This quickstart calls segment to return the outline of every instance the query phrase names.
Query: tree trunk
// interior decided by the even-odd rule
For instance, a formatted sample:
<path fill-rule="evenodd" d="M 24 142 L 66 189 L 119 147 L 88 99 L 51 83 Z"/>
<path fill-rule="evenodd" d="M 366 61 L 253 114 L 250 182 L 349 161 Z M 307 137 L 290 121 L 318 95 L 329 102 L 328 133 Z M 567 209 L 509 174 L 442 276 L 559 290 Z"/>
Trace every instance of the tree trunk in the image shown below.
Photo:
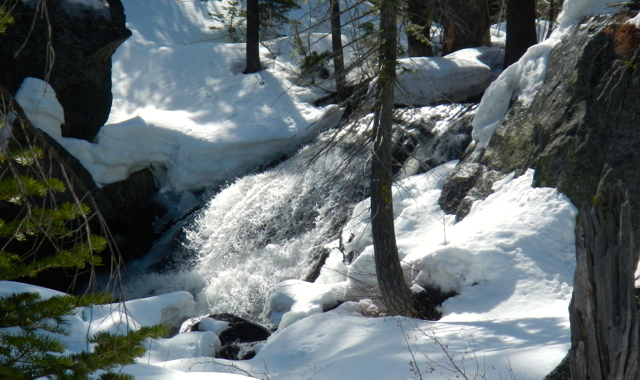
<path fill-rule="evenodd" d="M 408 54 L 411 57 L 422 57 L 433 56 L 432 47 L 430 43 L 430 27 L 429 16 L 431 12 L 431 6 L 427 0 L 408 0 L 408 7 L 407 11 L 409 20 L 412 26 L 407 32 Z"/>
<path fill-rule="evenodd" d="M 337 97 L 340 101 L 345 100 L 347 96 L 345 88 L 346 82 L 344 64 L 341 28 L 340 9 L 340 5 L 339 0 L 331 0 L 331 23 L 332 45 L 333 52 L 334 74 L 338 93 Z"/>
<path fill-rule="evenodd" d="M 549 0 L 548 24 L 549 25 L 547 33 L 545 38 L 547 39 L 550 38 L 555 26 L 555 16 L 556 18 L 555 11 L 555 4 L 554 0 Z"/>
<path fill-rule="evenodd" d="M 246 44 L 246 67 L 243 73 L 246 74 L 258 72 L 261 68 L 259 50 L 259 0 L 247 0 L 247 14 L 246 21 L 247 25 Z"/>
<path fill-rule="evenodd" d="M 507 25 L 506 29 L 507 35 L 505 53 L 505 68 L 517 61 L 522 57 L 529 47 L 537 43 L 535 4 L 535 0 L 507 0 Z"/>
<path fill-rule="evenodd" d="M 387 315 L 398 315 L 413 316 L 413 310 L 412 295 L 405 281 L 399 259 L 395 236 L 392 199 L 392 120 L 394 105 L 394 92 L 396 73 L 397 39 L 397 1 L 388 0 L 382 3 L 380 11 L 380 50 L 380 61 L 381 67 L 377 84 L 373 131 L 374 135 L 371 187 L 372 188 L 371 205 L 372 233 L 377 277 L 383 301 L 387 308 Z"/>
<path fill-rule="evenodd" d="M 574 291 L 570 306 L 571 338 L 571 348 L 569 354 L 572 379 L 606 380 L 636 380 L 638 357 L 638 337 L 634 280 L 634 274 L 638 260 L 638 253 L 634 250 L 630 208 L 626 193 L 617 185 L 614 189 L 607 189 L 598 194 L 593 209 L 581 211 L 580 222 L 576 229 L 576 247 L 577 265 L 574 278 Z"/>
<path fill-rule="evenodd" d="M 443 55 L 451 53 L 462 49 L 490 45 L 490 17 L 488 0 L 446 0 L 445 9 L 441 10 L 444 21 L 446 41 L 443 47 L 444 50 Z"/>

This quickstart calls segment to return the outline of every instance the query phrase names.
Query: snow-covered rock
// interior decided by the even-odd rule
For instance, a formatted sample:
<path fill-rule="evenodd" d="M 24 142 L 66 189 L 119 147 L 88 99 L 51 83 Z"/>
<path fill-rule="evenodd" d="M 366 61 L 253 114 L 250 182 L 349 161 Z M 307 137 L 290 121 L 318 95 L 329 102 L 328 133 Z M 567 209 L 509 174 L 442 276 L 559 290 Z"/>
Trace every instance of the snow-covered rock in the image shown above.
<path fill-rule="evenodd" d="M 324 309 L 337 305 L 336 297 L 331 287 L 325 285 L 306 282 L 299 280 L 287 280 L 278 284 L 269 290 L 266 301 L 263 316 L 269 320 L 281 329 L 286 327 L 312 314 L 323 312 Z"/>
<path fill-rule="evenodd" d="M 492 79 L 491 62 L 498 62 L 494 65 L 499 66 L 499 57 L 501 49 L 481 47 L 460 50 L 443 57 L 423 57 L 405 58 L 398 60 L 403 70 L 399 75 L 395 95 L 395 104 L 421 106 L 442 102 L 463 102 L 471 98 L 480 96 L 489 85 Z"/>

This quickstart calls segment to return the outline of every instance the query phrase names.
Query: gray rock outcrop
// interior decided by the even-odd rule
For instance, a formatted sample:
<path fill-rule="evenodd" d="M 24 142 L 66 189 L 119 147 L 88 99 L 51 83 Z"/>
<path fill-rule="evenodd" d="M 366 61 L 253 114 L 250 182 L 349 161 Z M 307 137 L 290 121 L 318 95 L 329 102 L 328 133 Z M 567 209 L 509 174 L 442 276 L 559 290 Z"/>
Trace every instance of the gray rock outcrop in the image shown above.
<path fill-rule="evenodd" d="M 640 243 L 640 73 L 638 65 L 640 54 L 640 29 L 625 22 L 637 13 L 630 12 L 615 15 L 594 17 L 584 21 L 566 40 L 551 51 L 545 82 L 530 105 L 514 104 L 496 130 L 487 148 L 480 156 L 471 154 L 475 146 L 471 145 L 460 164 L 460 168 L 480 168 L 473 181 L 464 169 L 453 171 L 444 188 L 459 189 L 457 193 L 451 194 L 444 192 L 440 202 L 449 206 L 447 212 L 463 217 L 473 201 L 484 198 L 491 193 L 491 183 L 512 172 L 519 176 L 529 168 L 535 169 L 534 187 L 554 187 L 568 196 L 579 210 L 593 205 L 595 197 L 605 188 L 619 182 L 628 190 L 635 247 Z M 567 358 L 546 379 L 571 379 Z"/>
<path fill-rule="evenodd" d="M 614 16 L 598 16 L 585 21 L 566 41 L 555 48 L 550 55 L 546 81 L 529 106 L 515 103 L 497 128 L 487 148 L 479 158 L 467 153 L 460 165 L 480 164 L 483 171 L 471 187 L 466 186 L 454 197 L 461 200 L 475 192 L 482 195 L 474 199 L 486 197 L 490 191 L 486 191 L 486 176 L 492 176 L 490 183 L 512 171 L 518 175 L 530 168 L 535 168 L 534 187 L 555 187 L 569 197 L 576 207 L 580 208 L 592 204 L 601 187 L 621 180 L 629 190 L 633 213 L 635 244 L 639 244 L 640 232 L 640 151 L 640 70 L 636 69 L 640 40 L 640 29 L 624 22 L 635 14 L 619 14 Z M 454 175 L 444 187 L 453 185 Z M 458 209 L 447 212 L 457 213 Z M 468 150 L 474 149 L 473 143 Z"/>

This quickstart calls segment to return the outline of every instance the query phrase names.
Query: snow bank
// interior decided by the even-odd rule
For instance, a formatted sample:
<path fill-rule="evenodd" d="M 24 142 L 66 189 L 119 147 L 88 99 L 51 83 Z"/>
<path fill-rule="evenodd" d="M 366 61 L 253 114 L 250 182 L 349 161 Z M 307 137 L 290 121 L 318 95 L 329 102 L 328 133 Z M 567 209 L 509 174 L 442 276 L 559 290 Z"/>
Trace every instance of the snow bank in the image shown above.
<path fill-rule="evenodd" d="M 59 339 L 72 351 L 82 351 L 86 346 L 85 340 L 87 333 L 92 334 L 104 331 L 119 334 L 124 333 L 128 330 L 136 330 L 141 327 L 162 324 L 172 327 L 178 327 L 182 321 L 192 314 L 195 304 L 192 296 L 186 292 L 176 292 L 163 295 L 119 303 L 96 306 L 89 308 L 80 308 L 75 315 L 68 317 L 70 334 L 66 336 L 59 335 Z M 45 298 L 63 295 L 63 293 L 33 285 L 3 280 L 0 284 L 0 295 L 23 292 L 35 292 L 40 294 Z"/>
<path fill-rule="evenodd" d="M 175 326 L 192 313 L 195 305 L 192 296 L 186 292 L 177 292 L 159 296 L 113 304 L 78 309 L 74 315 L 66 317 L 68 335 L 52 334 L 67 346 L 66 353 L 79 352 L 87 349 L 86 336 L 105 331 L 121 334 L 128 330 L 160 323 Z M 149 365 L 164 362 L 168 360 L 195 357 L 212 357 L 222 347 L 218 338 L 213 332 L 191 332 L 168 339 L 149 339 L 147 344 L 148 352 L 144 357 L 138 359 L 140 364 L 125 367 L 122 372 L 136 375 L 136 379 L 192 380 L 202 379 L 219 380 L 236 380 L 249 378 L 244 376 L 225 374 L 186 374 L 182 372 Z M 0 296 L 22 292 L 37 292 L 44 298 L 63 295 L 64 293 L 33 285 L 7 281 L 0 281 Z"/>
<path fill-rule="evenodd" d="M 638 28 L 640 29 L 640 13 L 633 18 L 627 21 L 627 23 L 634 25 Z"/>
<path fill-rule="evenodd" d="M 481 101 L 473 121 L 473 138 L 480 150 L 486 148 L 497 126 L 502 120 L 514 97 L 522 101 L 525 105 L 530 103 L 537 92 L 544 82 L 546 75 L 548 60 L 551 50 L 561 42 L 561 38 L 551 38 L 539 44 L 530 47 L 520 60 L 507 68 L 502 73 L 487 89 Z"/>
<path fill-rule="evenodd" d="M 175 370 L 159 366 L 143 364 L 135 364 L 123 368 L 123 373 L 131 374 L 138 380 L 241 380 L 254 379 L 256 378 L 236 374 L 222 373 L 212 373 L 212 371 L 205 372 L 185 371 Z"/>
<path fill-rule="evenodd" d="M 310 316 L 279 330 L 251 362 L 256 368 L 261 360 L 282 377 L 299 375 L 310 368 L 301 364 L 313 363 L 318 379 L 345 378 L 394 378 L 409 370 L 410 350 L 417 354 L 419 367 L 429 373 L 429 378 L 446 379 L 457 375 L 433 363 L 444 365 L 448 360 L 444 352 L 445 347 L 459 364 L 464 363 L 467 371 L 486 371 L 487 378 L 507 377 L 505 366 L 510 366 L 517 377 L 542 378 L 555 367 L 565 354 L 569 345 L 569 324 L 567 308 L 572 294 L 572 279 L 575 266 L 574 228 L 577 211 L 565 196 L 550 188 L 532 188 L 533 173 L 532 169 L 516 179 L 513 174 L 493 184 L 494 193 L 484 200 L 475 202 L 468 216 L 456 224 L 453 216 L 443 214 L 437 202 L 446 176 L 456 166 L 454 161 L 424 174 L 407 178 L 394 187 L 394 207 L 397 241 L 408 285 L 437 286 L 445 291 L 454 291 L 460 294 L 442 305 L 443 319 L 433 323 L 400 318 L 382 319 L 355 318 L 356 314 L 366 314 L 367 305 L 348 303 L 330 312 L 314 314 L 321 302 L 299 304 Z M 361 253 L 347 269 L 346 278 L 337 276 L 335 283 L 323 278 L 321 287 L 313 288 L 311 283 L 295 290 L 296 282 L 287 282 L 288 306 L 294 304 L 299 292 L 313 294 L 313 299 L 331 296 L 341 300 L 375 296 L 377 285 L 371 242 L 368 199 L 357 206 L 343 236 L 344 247 Z M 464 352 L 477 354 L 478 362 Z M 425 369 L 435 365 L 439 369 L 431 371 Z"/>
<path fill-rule="evenodd" d="M 336 106 L 315 107 L 310 103 L 327 93 L 321 90 L 298 87 L 294 83 L 296 78 L 272 55 L 273 50 L 261 48 L 264 70 L 259 73 L 243 75 L 245 44 L 231 44 L 212 41 L 220 33 L 209 28 L 215 23 L 209 17 L 210 7 L 220 8 L 217 2 L 157 0 L 150 6 L 136 1 L 123 1 L 127 18 L 127 27 L 133 31 L 133 37 L 122 44 L 113 56 L 113 106 L 109 120 L 96 141 L 101 151 L 95 153 L 98 176 L 97 182 L 108 183 L 124 176 L 134 168 L 153 166 L 163 190 L 192 190 L 219 184 L 247 172 L 281 154 L 289 154 L 303 143 L 308 142 L 319 130 L 336 125 L 341 115 Z M 286 55 L 279 60 L 291 60 Z"/>
<path fill-rule="evenodd" d="M 491 81 L 491 69 L 487 62 L 496 61 L 501 49 L 495 48 L 486 48 L 463 49 L 441 58 L 435 57 L 419 57 L 398 59 L 403 70 L 398 76 L 395 97 L 396 104 L 419 106 L 428 105 L 437 102 L 463 102 L 471 97 L 480 95 L 487 88 Z"/>
<path fill-rule="evenodd" d="M 33 78 L 26 79 L 16 97 L 35 125 L 52 136 L 86 167 L 97 184 L 107 184 L 126 179 L 131 173 L 146 168 L 152 169 L 160 191 L 198 190 L 208 186 L 217 186 L 295 149 L 313 138 L 320 130 L 337 125 L 342 113 L 337 106 L 315 107 L 310 103 L 327 93 L 322 89 L 296 86 L 297 73 L 292 72 L 292 59 L 287 53 L 280 57 L 271 55 L 278 49 L 261 48 L 262 57 L 269 57 L 260 73 L 243 75 L 245 44 L 216 43 L 209 41 L 217 35 L 211 28 L 207 2 L 159 0 L 148 4 L 137 1 L 124 1 L 128 27 L 134 35 L 119 47 L 113 58 L 113 104 L 109 120 L 93 142 L 60 137 L 60 125 L 64 119 L 62 110 L 51 87 Z"/>
<path fill-rule="evenodd" d="M 578 23 L 587 17 L 600 14 L 609 14 L 618 12 L 624 9 L 620 6 L 620 2 L 615 0 L 566 0 L 563 4 L 563 10 L 559 15 L 557 20 L 561 28 L 568 28 Z"/>
<path fill-rule="evenodd" d="M 228 120 L 218 125 L 199 121 L 197 115 L 184 111 L 170 111 L 146 108 L 137 112 L 137 116 L 119 123 L 104 125 L 94 143 L 61 136 L 60 126 L 64 121 L 63 111 L 50 85 L 36 78 L 26 78 L 16 95 L 17 99 L 34 125 L 47 133 L 78 159 L 91 174 L 97 184 L 107 184 L 126 179 L 131 173 L 146 168 L 151 169 L 161 191 L 173 191 L 195 190 L 219 184 L 228 179 L 251 170 L 257 165 L 280 154 L 288 153 L 302 142 L 310 139 L 320 130 L 338 123 L 341 113 L 336 106 L 328 106 L 324 110 L 313 113 L 308 124 L 292 119 L 287 108 L 279 109 L 260 108 L 270 116 L 241 112 L 243 117 L 249 115 L 240 126 Z M 274 98 L 257 92 L 266 99 Z"/>
<path fill-rule="evenodd" d="M 149 342 L 147 355 L 137 360 L 142 363 L 152 364 L 159 363 L 176 359 L 196 357 L 214 357 L 217 352 L 221 349 L 222 345 L 217 335 L 212 332 L 207 331 L 205 332 L 195 332 L 183 333 L 169 339 L 154 339 Z"/>
<path fill-rule="evenodd" d="M 24 80 L 16 94 L 15 99 L 22 107 L 32 124 L 46 133 L 60 143 L 64 141 L 61 136 L 61 126 L 64 122 L 64 112 L 62 107 L 58 101 L 54 90 L 49 84 L 37 78 L 27 77 Z"/>
<path fill-rule="evenodd" d="M 565 196 L 552 189 L 532 189 L 533 170 L 514 180 L 512 175 L 494 186 L 495 192 L 484 201 L 475 203 L 469 215 L 459 223 L 454 224 L 454 216 L 443 214 L 437 203 L 444 179 L 455 163 L 450 163 L 423 175 L 411 177 L 399 183 L 394 194 L 395 226 L 399 251 L 405 267 L 408 282 L 422 287 L 435 286 L 446 292 L 454 291 L 462 294 L 443 305 L 443 311 L 457 312 L 451 304 L 459 304 L 460 309 L 467 308 L 488 291 L 485 286 L 491 287 L 492 294 L 499 289 L 520 289 L 523 294 L 530 292 L 538 280 L 518 282 L 519 272 L 541 280 L 553 278 L 551 282 L 541 287 L 541 302 L 518 300 L 530 308 L 546 308 L 550 303 L 549 298 L 565 301 L 570 294 L 574 244 L 573 228 L 576 211 Z M 345 250 L 359 253 L 358 257 L 348 269 L 344 298 L 373 296 L 378 291 L 369 219 L 369 199 L 355 207 L 353 217 L 344 230 L 343 239 Z M 503 294 L 504 298 L 515 302 L 516 296 Z M 507 311 L 497 312 L 503 317 Z M 561 310 L 567 306 L 561 303 Z"/>

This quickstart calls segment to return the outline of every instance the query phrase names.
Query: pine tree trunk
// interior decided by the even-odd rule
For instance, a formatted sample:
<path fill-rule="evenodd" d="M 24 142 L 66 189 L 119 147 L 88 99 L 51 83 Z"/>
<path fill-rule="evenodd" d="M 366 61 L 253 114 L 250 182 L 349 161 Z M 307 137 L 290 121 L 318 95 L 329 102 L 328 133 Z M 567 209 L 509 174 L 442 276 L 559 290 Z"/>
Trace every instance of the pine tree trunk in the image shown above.
<path fill-rule="evenodd" d="M 506 29 L 507 35 L 505 53 L 505 68 L 517 61 L 522 57 L 529 47 L 537 43 L 535 4 L 535 0 L 507 0 L 507 25 Z"/>
<path fill-rule="evenodd" d="M 443 54 L 448 54 L 462 49 L 483 46 L 490 46 L 490 20 L 488 0 L 447 0 L 447 6 L 442 17 L 444 18 L 446 41 L 443 47 L 444 51 Z"/>
<path fill-rule="evenodd" d="M 332 45 L 333 52 L 334 74 L 338 93 L 337 98 L 340 100 L 344 100 L 347 96 L 345 87 L 346 83 L 344 64 L 341 27 L 340 12 L 341 14 L 339 0 L 331 0 L 331 23 Z"/>
<path fill-rule="evenodd" d="M 414 26 L 420 28 L 418 31 L 426 40 L 430 40 L 430 25 L 428 21 L 428 18 L 431 12 L 430 5 L 426 0 L 408 0 L 408 7 L 407 11 L 410 21 Z M 408 55 L 411 57 L 424 57 L 433 56 L 432 47 L 430 43 L 415 35 L 415 31 L 407 31 Z"/>
<path fill-rule="evenodd" d="M 570 306 L 571 338 L 571 347 L 569 354 L 572 379 L 607 380 L 636 380 L 638 360 L 638 336 L 634 282 L 634 274 L 638 260 L 638 252 L 634 250 L 630 208 L 626 193 L 617 186 L 603 191 L 597 196 L 593 209 L 581 211 L 580 222 L 576 229 L 576 247 L 577 265 L 574 278 L 574 291 Z"/>
<path fill-rule="evenodd" d="M 377 97 L 374 115 L 374 137 L 371 186 L 372 190 L 371 205 L 372 233 L 377 277 L 383 301 L 387 308 L 387 315 L 398 315 L 413 316 L 412 294 L 405 281 L 399 259 L 395 236 L 392 199 L 392 120 L 394 105 L 394 92 L 396 73 L 397 39 L 397 3 L 392 0 L 382 1 L 380 12 L 380 47 L 381 51 L 380 55 L 381 67 L 376 92 Z"/>
<path fill-rule="evenodd" d="M 247 24 L 246 45 L 246 67 L 243 73 L 246 74 L 258 72 L 261 68 L 259 50 L 259 0 L 247 0 L 247 15 L 246 20 Z"/>

